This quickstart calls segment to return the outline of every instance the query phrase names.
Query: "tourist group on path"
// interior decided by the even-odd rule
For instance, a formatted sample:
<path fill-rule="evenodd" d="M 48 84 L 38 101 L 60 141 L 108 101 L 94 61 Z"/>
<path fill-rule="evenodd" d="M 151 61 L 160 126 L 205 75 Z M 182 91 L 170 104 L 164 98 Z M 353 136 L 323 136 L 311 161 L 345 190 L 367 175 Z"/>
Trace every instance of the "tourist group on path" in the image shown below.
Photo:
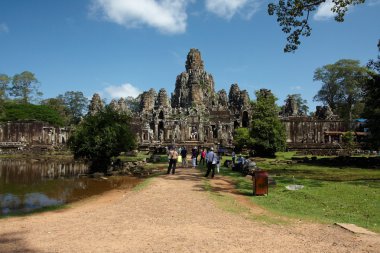
<path fill-rule="evenodd" d="M 194 168 L 198 166 L 198 157 L 200 153 L 199 165 L 205 165 L 205 163 L 207 167 L 207 171 L 204 177 L 208 177 L 211 172 L 211 178 L 213 178 L 215 174 L 215 168 L 218 174 L 219 172 L 221 157 L 221 155 L 215 153 L 212 146 L 207 152 L 205 148 L 199 153 L 198 147 L 194 147 L 191 151 L 191 157 L 192 167 Z M 188 153 L 185 147 L 181 147 L 177 150 L 176 148 L 170 146 L 168 154 L 169 165 L 168 167 L 167 174 L 175 174 L 177 163 L 181 163 L 182 167 L 187 167 L 187 155 Z"/>

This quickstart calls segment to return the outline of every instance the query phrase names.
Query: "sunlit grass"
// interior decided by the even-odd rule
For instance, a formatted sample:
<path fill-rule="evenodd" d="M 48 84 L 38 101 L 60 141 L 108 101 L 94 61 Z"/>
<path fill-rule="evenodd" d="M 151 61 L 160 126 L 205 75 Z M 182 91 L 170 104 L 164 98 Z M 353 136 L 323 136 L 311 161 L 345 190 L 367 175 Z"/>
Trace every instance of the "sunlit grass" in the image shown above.
<path fill-rule="evenodd" d="M 277 160 L 273 159 L 260 160 L 257 163 L 259 167 L 268 171 L 270 176 L 275 180 L 276 186 L 270 186 L 268 196 L 264 197 L 256 197 L 252 196 L 252 181 L 248 178 L 241 177 L 240 173 L 234 172 L 227 168 L 221 168 L 221 174 L 232 178 L 236 184 L 236 188 L 242 193 L 248 196 L 253 202 L 274 212 L 285 216 L 301 218 L 330 223 L 340 222 L 345 223 L 353 223 L 360 226 L 368 228 L 374 231 L 380 232 L 380 170 L 370 169 L 364 169 L 348 167 L 329 167 L 304 164 L 286 163 L 287 157 L 291 157 L 291 154 L 280 154 Z M 284 187 L 293 184 L 305 185 L 302 190 L 294 191 L 289 191 Z"/>

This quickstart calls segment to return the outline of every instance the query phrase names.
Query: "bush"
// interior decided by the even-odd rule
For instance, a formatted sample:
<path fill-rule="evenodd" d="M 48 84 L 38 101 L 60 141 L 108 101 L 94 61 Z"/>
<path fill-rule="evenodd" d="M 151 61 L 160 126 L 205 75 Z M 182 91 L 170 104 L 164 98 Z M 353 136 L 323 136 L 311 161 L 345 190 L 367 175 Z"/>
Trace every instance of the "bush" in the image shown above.
<path fill-rule="evenodd" d="M 23 104 L 19 104 L 12 102 L 6 102 L 4 105 L 4 111 L 3 115 L 0 120 L 3 121 L 13 121 L 32 120 L 36 120 L 46 122 L 58 126 L 64 126 L 64 119 L 60 116 L 58 112 L 45 105 Z"/>

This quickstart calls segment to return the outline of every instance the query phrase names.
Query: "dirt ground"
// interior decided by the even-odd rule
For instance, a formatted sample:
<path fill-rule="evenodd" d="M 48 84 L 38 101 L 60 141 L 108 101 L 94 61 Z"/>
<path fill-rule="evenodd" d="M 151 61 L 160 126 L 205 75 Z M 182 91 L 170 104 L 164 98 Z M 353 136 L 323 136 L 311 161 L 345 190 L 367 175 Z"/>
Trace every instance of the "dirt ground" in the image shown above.
<path fill-rule="evenodd" d="M 210 181 L 216 192 L 234 197 L 238 204 L 249 208 L 249 216 L 228 212 L 218 206 L 217 202 L 210 198 L 210 193 L 204 190 L 204 179 L 198 171 L 191 169 L 179 169 L 176 175 L 165 175 L 154 178 L 147 187 L 139 191 L 116 190 L 73 204 L 71 208 L 23 217 L 9 218 L 0 220 L 0 252 L 194 252 L 354 252 L 380 252 L 380 235 L 357 235 L 333 225 L 319 224 L 296 220 L 285 223 L 275 224 L 255 220 L 254 217 L 268 211 L 255 206 L 244 196 L 236 194 L 228 181 L 218 176 Z"/>

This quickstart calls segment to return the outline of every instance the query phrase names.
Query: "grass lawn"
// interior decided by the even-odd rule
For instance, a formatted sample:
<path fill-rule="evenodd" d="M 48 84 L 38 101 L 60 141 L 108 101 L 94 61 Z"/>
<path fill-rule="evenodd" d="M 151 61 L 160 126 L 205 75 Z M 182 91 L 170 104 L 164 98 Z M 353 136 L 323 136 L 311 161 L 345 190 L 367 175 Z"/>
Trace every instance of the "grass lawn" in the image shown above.
<path fill-rule="evenodd" d="M 261 159 L 257 163 L 259 167 L 268 171 L 270 176 L 276 181 L 277 185 L 270 187 L 268 196 L 252 196 L 252 182 L 249 177 L 243 178 L 239 173 L 233 172 L 229 169 L 222 167 L 221 174 L 232 178 L 236 182 L 236 186 L 238 190 L 250 197 L 252 201 L 276 213 L 288 216 L 313 220 L 321 222 L 332 223 L 338 222 L 347 223 L 352 223 L 380 233 L 380 170 L 355 168 L 349 167 L 330 167 L 302 164 L 288 164 L 287 161 L 293 154 L 281 153 L 277 159 Z M 296 191 L 289 191 L 284 187 L 293 184 L 305 185 L 303 189 Z"/>

